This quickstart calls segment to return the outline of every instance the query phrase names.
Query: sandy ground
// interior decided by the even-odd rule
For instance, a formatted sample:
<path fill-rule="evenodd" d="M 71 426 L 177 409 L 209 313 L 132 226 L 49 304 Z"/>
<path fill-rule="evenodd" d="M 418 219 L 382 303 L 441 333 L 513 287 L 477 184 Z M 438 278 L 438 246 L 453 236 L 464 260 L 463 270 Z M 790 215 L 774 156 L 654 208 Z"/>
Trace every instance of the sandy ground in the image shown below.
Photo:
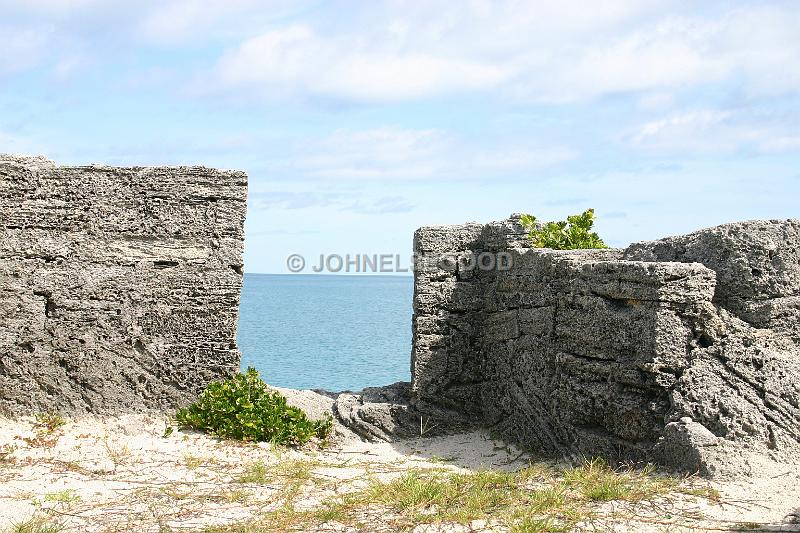
<path fill-rule="evenodd" d="M 192 431 L 175 431 L 165 437 L 170 420 L 146 415 L 132 415 L 114 418 L 85 418 L 73 420 L 51 433 L 36 429 L 34 418 L 0 419 L 0 532 L 33 517 L 43 517 L 69 531 L 171 531 L 202 530 L 208 526 L 236 524 L 278 507 L 286 496 L 287 487 L 301 495 L 296 500 L 300 508 L 313 508 L 329 496 L 365 486 L 370 476 L 395 477 L 412 468 L 444 468 L 456 471 L 481 468 L 520 469 L 534 459 L 479 431 L 445 437 L 415 439 L 396 443 L 366 443 L 350 436 L 338 436 L 328 448 L 288 449 L 262 444 L 243 444 L 220 440 Z M 749 479 L 710 483 L 723 495 L 719 503 L 681 495 L 659 504 L 625 509 L 624 519 L 618 517 L 620 505 L 610 502 L 598 509 L 600 519 L 581 525 L 584 530 L 655 531 L 753 530 L 768 531 L 800 531 L 800 474 L 794 467 L 765 464 Z M 494 531 L 490 524 L 476 523 L 470 527 L 418 526 L 415 531 Z M 356 531 L 386 530 L 378 517 Z M 349 529 L 332 523 L 316 527 L 312 530 L 341 531 Z M 686 484 L 707 484 L 704 480 L 689 479 Z"/>

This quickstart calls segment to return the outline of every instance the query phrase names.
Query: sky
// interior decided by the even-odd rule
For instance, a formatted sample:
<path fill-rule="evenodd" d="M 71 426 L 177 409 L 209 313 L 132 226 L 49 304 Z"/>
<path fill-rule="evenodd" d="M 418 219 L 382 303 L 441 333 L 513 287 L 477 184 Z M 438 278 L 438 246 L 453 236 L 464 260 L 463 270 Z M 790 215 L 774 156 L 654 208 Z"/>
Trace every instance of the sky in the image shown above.
<path fill-rule="evenodd" d="M 613 247 L 743 219 L 799 217 L 800 189 L 800 4 L 794 1 L 653 1 L 639 0 L 336 2 L 295 0 L 158 1 L 68 0 L 0 1 L 0 152 L 42 154 L 61 164 L 198 165 L 246 170 L 250 178 L 244 267 L 247 272 L 287 273 L 286 256 L 301 253 L 312 264 L 320 254 L 411 254 L 413 231 L 423 225 L 499 220 L 522 211 L 550 221 L 594 207 L 599 234 Z"/>

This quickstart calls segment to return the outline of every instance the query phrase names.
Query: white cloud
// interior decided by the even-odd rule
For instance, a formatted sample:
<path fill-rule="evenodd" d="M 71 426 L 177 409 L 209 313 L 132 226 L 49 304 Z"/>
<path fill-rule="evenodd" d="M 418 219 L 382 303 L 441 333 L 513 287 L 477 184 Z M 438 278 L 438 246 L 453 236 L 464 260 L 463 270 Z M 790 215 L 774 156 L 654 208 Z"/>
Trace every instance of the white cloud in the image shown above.
<path fill-rule="evenodd" d="M 145 36 L 152 38 L 157 41 L 176 41 L 186 39 L 191 33 L 202 34 L 213 21 L 217 13 L 213 3 L 206 5 L 200 2 L 188 1 L 177 1 L 173 2 L 167 2 L 157 6 L 146 15 L 140 27 Z"/>
<path fill-rule="evenodd" d="M 60 15 L 65 12 L 94 7 L 104 2 L 104 0 L 27 0 L 24 2 L 19 2 L 15 0 L 0 0 L 0 8 L 25 13 L 41 13 L 47 15 Z"/>
<path fill-rule="evenodd" d="M 273 22 L 305 8 L 311 0 L 234 0 L 199 2 L 192 0 L 142 0 L 138 2 L 119 0 L 31 0 L 23 2 L 0 0 L 0 36 L 0 75 L 5 71 L 15 72 L 43 66 L 57 78 L 63 78 L 91 67 L 104 68 L 124 62 L 132 56 L 146 55 L 151 49 L 177 48 L 209 50 L 223 42 L 234 42 L 259 31 Z M 177 64 L 178 69 L 191 68 L 189 64 Z"/>
<path fill-rule="evenodd" d="M 273 211 L 278 210 L 308 210 L 331 209 L 369 215 L 375 214 L 406 213 L 414 210 L 414 205 L 406 198 L 402 196 L 381 196 L 376 199 L 367 197 L 360 191 L 352 191 L 345 193 L 318 191 L 299 190 L 295 191 L 265 191 L 251 192 L 248 196 L 249 209 Z"/>
<path fill-rule="evenodd" d="M 364 130 L 340 129 L 323 138 L 302 140 L 289 147 L 287 156 L 273 160 L 266 172 L 272 175 L 283 175 L 321 180 L 365 181 L 386 180 L 466 180 L 502 178 L 552 167 L 578 157 L 577 152 L 569 147 L 540 145 L 503 147 L 491 150 L 484 141 L 478 150 L 472 143 L 439 130 L 384 127 Z"/>
<path fill-rule="evenodd" d="M 646 110 L 655 110 L 669 108 L 675 103 L 674 93 L 659 91 L 657 92 L 646 92 L 640 96 L 637 103 L 640 108 Z"/>
<path fill-rule="evenodd" d="M 620 92 L 665 94 L 720 81 L 742 89 L 751 97 L 800 93 L 800 71 L 795 64 L 800 54 L 800 13 L 791 2 L 748 3 L 734 9 L 722 3 L 699 6 L 696 2 L 641 0 L 534 2 L 495 0 L 361 3 L 357 9 L 344 4 L 322 4 L 306 0 L 235 0 L 200 2 L 189 0 L 144 0 L 139 3 L 91 0 L 33 0 L 29 2 L 0 1 L 5 23 L 0 51 L 0 70 L 17 71 L 36 65 L 45 57 L 63 73 L 80 57 L 82 64 L 97 68 L 115 62 L 140 46 L 183 48 L 203 53 L 227 45 L 210 70 L 189 62 L 179 67 L 197 73 L 203 86 L 232 93 L 237 98 L 315 98 L 362 102 L 411 100 L 469 92 L 481 92 L 504 101 L 544 103 L 582 101 Z"/>
<path fill-rule="evenodd" d="M 517 171 L 536 170 L 553 166 L 565 162 L 576 159 L 579 155 L 577 151 L 569 147 L 557 146 L 546 147 L 540 146 L 518 146 L 510 148 L 506 147 L 488 151 L 482 150 L 476 152 L 472 155 L 467 157 L 467 162 L 474 172 L 488 174 L 494 174 L 507 172 L 512 173 Z"/>
<path fill-rule="evenodd" d="M 713 110 L 700 110 L 671 116 L 644 124 L 641 128 L 639 132 L 634 138 L 634 142 L 641 144 L 657 139 L 666 135 L 675 135 L 676 132 L 683 133 L 700 129 L 706 130 L 711 126 L 715 126 L 731 116 L 730 112 L 717 111 Z"/>
<path fill-rule="evenodd" d="M 207 42 L 221 38 L 251 34 L 266 25 L 291 13 L 304 9 L 309 2 L 305 0 L 232 0 L 199 2 L 195 0 L 170 0 L 153 2 L 139 13 L 136 19 L 140 19 L 136 28 L 139 33 L 139 38 L 152 43 L 164 45 L 183 45 L 200 42 Z"/>
<path fill-rule="evenodd" d="M 87 22 L 76 14 L 82 10 L 90 12 L 93 7 L 104 7 L 97 4 L 97 0 L 50 0 L 12 3 L 0 0 L 0 11 L 3 17 L 0 30 L 0 74 L 12 74 L 35 69 L 42 69 L 53 79 L 63 79 L 93 64 L 98 50 L 103 50 L 108 47 L 105 39 L 97 39 L 104 44 L 87 46 L 86 37 L 81 34 L 81 26 Z M 103 28 L 107 28 L 109 24 L 99 24 Z"/>
<path fill-rule="evenodd" d="M 800 152 L 800 135 L 789 135 L 785 136 L 777 136 L 773 138 L 768 138 L 763 140 L 760 145 L 761 151 L 768 153 L 776 153 L 794 151 Z"/>
<path fill-rule="evenodd" d="M 603 36 L 596 28 L 575 39 L 550 43 L 546 51 L 520 57 L 519 76 L 509 85 L 513 95 L 518 100 L 537 102 L 567 102 L 591 99 L 603 95 L 619 93 L 636 93 L 670 95 L 677 91 L 720 82 L 727 83 L 732 91 L 740 86 L 752 96 L 794 93 L 800 91 L 800 69 L 796 68 L 794 58 L 800 56 L 800 12 L 775 6 L 758 6 L 729 11 L 718 18 L 693 14 L 658 16 L 652 21 L 626 27 L 612 35 Z"/>
<path fill-rule="evenodd" d="M 413 211 L 415 206 L 404 197 L 400 196 L 385 196 L 369 202 L 358 201 L 346 207 L 345 210 L 357 213 L 370 215 L 374 214 L 379 215 L 389 214 L 406 213 Z"/>
<path fill-rule="evenodd" d="M 551 98 L 557 98 L 559 93 L 566 97 L 578 98 L 611 93 L 641 91 L 719 80 L 725 75 L 725 68 L 710 57 L 705 56 L 699 46 L 704 30 L 682 21 L 667 21 L 652 29 L 636 32 L 610 44 L 593 47 L 588 46 L 579 53 L 574 62 L 555 66 L 557 74 L 553 81 Z"/>
<path fill-rule="evenodd" d="M 356 39 L 325 39 L 306 26 L 293 26 L 285 29 L 269 32 L 243 42 L 240 46 L 223 57 L 217 67 L 215 75 L 229 86 L 241 85 L 259 88 L 263 91 L 290 94 L 299 90 L 308 94 L 353 100 L 377 101 L 410 99 L 449 92 L 491 88 L 509 77 L 510 71 L 506 68 L 464 59 L 440 57 L 425 53 L 404 53 L 397 51 L 376 51 L 367 43 L 359 45 Z"/>
<path fill-rule="evenodd" d="M 721 81 L 740 83 L 753 94 L 778 94 L 800 90 L 800 70 L 795 67 L 800 52 L 800 13 L 781 5 L 755 6 L 700 16 L 690 8 L 671 10 L 662 3 L 617 1 L 609 3 L 568 2 L 563 5 L 533 3 L 476 1 L 468 4 L 388 4 L 354 17 L 350 24 L 335 24 L 324 33 L 312 22 L 275 29 L 244 40 L 220 59 L 211 78 L 228 90 L 239 88 L 268 97 L 323 97 L 353 101 L 409 100 L 462 92 L 489 91 L 521 102 L 567 102 L 623 92 L 663 93 Z"/>
<path fill-rule="evenodd" d="M 800 150 L 800 137 L 793 133 L 796 129 L 793 117 L 777 117 L 752 113 L 744 110 L 731 110 L 701 109 L 671 115 L 641 125 L 630 137 L 630 141 L 634 146 L 653 152 L 691 154 L 714 153 L 731 153 L 743 150 L 760 153 L 774 153 Z"/>
<path fill-rule="evenodd" d="M 249 207 L 253 209 L 282 209 L 289 210 L 315 208 L 328 207 L 334 205 L 340 204 L 349 198 L 341 193 L 300 191 L 254 191 L 249 193 L 248 197 Z"/>
<path fill-rule="evenodd" d="M 722 22 L 722 27 L 711 44 L 708 54 L 718 54 L 732 75 L 741 77 L 745 88 L 751 96 L 761 95 L 772 96 L 800 91 L 800 69 L 797 62 L 800 52 L 800 13 L 795 2 L 786 2 L 781 8 L 764 3 L 757 4 L 751 7 L 738 9 L 728 14 Z"/>
<path fill-rule="evenodd" d="M 0 65 L 0 74 L 6 74 L 29 69 L 39 64 L 45 56 L 48 44 L 49 32 L 47 28 L 22 27 L 16 27 L 8 25 L 0 25 Z"/>
<path fill-rule="evenodd" d="M 381 179 L 388 178 L 411 179 L 425 179 L 441 174 L 445 168 L 447 155 L 454 149 L 453 142 L 441 131 L 431 129 L 421 130 L 386 127 L 359 131 L 341 129 L 324 138 L 300 143 L 296 148 L 287 166 L 309 177 L 349 179 Z"/>

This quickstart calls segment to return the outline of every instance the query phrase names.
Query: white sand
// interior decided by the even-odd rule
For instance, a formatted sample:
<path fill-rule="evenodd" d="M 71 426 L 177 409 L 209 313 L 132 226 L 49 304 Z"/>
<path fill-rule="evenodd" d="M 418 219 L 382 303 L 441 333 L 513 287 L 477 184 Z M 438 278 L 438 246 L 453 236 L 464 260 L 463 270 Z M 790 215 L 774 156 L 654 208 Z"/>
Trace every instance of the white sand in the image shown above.
<path fill-rule="evenodd" d="M 273 477 L 255 484 L 235 481 L 255 464 L 308 464 L 314 478 L 302 484 L 301 508 L 314 508 L 326 497 L 365 486 L 367 476 L 394 476 L 415 467 L 458 469 L 498 468 L 513 469 L 525 466 L 532 458 L 480 432 L 445 437 L 409 440 L 399 443 L 367 443 L 341 434 L 328 449 L 276 450 L 265 444 L 243 444 L 221 441 L 196 432 L 178 431 L 164 438 L 168 420 L 139 414 L 114 418 L 84 418 L 67 423 L 55 433 L 52 445 L 21 440 L 34 437 L 34 419 L 0 420 L 0 531 L 36 515 L 61 523 L 67 531 L 140 531 L 197 530 L 211 524 L 233 524 L 278 507 L 293 475 Z M 626 511 L 624 521 L 614 517 L 620 506 L 609 502 L 601 510 L 609 519 L 586 525 L 586 529 L 637 531 L 725 530 L 749 522 L 762 524 L 761 530 L 800 531 L 796 513 L 800 513 L 800 471 L 765 462 L 746 480 L 711 483 L 724 495 L 719 506 L 702 499 L 680 498 Z M 467 528 L 432 526 L 417 531 L 459 531 Z M 332 525 L 324 530 L 343 530 Z M 631 521 L 632 514 L 643 518 Z M 376 521 L 374 530 L 383 530 Z M 472 530 L 481 530 L 477 522 Z"/>

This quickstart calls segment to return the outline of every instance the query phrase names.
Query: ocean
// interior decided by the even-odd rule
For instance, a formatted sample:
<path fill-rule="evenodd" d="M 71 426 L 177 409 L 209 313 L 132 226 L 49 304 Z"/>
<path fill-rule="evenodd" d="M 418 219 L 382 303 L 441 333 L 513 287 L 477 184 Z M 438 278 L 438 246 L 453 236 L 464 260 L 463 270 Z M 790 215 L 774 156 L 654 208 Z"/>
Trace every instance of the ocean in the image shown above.
<path fill-rule="evenodd" d="M 352 390 L 410 380 L 410 367 L 413 279 L 409 276 L 266 275 L 245 273 L 237 338 L 242 355 L 242 369 L 252 366 L 260 372 L 262 379 L 272 385 L 294 388 L 320 388 L 333 391 Z"/>

